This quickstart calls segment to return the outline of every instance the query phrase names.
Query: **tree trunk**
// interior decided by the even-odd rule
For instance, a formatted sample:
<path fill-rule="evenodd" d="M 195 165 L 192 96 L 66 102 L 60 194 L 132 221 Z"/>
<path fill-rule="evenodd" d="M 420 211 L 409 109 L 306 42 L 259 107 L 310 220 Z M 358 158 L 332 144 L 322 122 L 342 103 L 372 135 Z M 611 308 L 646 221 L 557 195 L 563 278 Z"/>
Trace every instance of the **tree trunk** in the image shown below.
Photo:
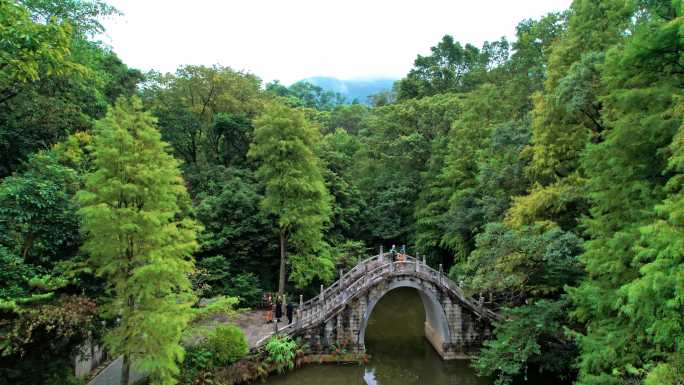
<path fill-rule="evenodd" d="M 280 263 L 279 280 L 278 293 L 281 297 L 284 293 L 285 288 L 286 272 L 286 238 L 285 231 L 281 229 L 280 236 Z"/>
<path fill-rule="evenodd" d="M 120 385 L 128 385 L 129 383 L 131 362 L 130 361 L 130 357 L 129 353 L 123 353 L 123 360 L 121 374 Z M 128 307 L 132 310 L 135 307 L 133 295 L 129 295 L 127 302 Z M 128 348 L 128 342 L 126 339 L 123 344 Z"/>
<path fill-rule="evenodd" d="M 123 356 L 123 360 L 121 374 L 120 385 L 127 385 L 129 384 L 130 372 L 130 358 L 128 354 L 124 354 Z"/>

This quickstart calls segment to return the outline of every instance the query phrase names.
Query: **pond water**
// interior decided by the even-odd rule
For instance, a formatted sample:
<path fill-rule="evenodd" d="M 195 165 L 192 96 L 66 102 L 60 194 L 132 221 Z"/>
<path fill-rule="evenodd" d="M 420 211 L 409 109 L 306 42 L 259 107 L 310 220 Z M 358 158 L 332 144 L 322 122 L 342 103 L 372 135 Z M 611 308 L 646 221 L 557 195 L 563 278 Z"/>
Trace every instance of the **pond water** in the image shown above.
<path fill-rule="evenodd" d="M 490 385 L 494 382 L 489 379 L 477 377 L 467 361 L 459 360 L 443 361 L 424 337 L 424 325 L 425 315 L 423 305 L 416 289 L 400 288 L 392 291 L 382 298 L 373 311 L 366 332 L 366 347 L 371 359 L 367 365 L 310 365 L 285 374 L 271 377 L 265 382 L 270 385 L 429 385 Z"/>

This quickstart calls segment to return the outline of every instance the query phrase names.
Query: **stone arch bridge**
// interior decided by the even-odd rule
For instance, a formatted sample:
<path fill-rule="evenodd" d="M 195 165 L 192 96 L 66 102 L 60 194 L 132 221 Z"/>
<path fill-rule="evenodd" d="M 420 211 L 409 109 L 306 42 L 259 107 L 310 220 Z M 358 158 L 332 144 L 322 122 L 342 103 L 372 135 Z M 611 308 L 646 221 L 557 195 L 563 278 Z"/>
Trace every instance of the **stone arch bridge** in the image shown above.
<path fill-rule="evenodd" d="M 293 323 L 281 328 L 277 333 L 304 338 L 313 348 L 344 344 L 349 352 L 365 353 L 365 331 L 374 307 L 384 295 L 395 288 L 408 287 L 416 289 L 420 295 L 425 309 L 425 336 L 443 359 L 467 358 L 479 349 L 483 341 L 491 336 L 492 322 L 500 319 L 496 313 L 485 307 L 481 297 L 477 300 L 465 296 L 462 289 L 439 270 L 432 269 L 422 261 L 407 255 L 395 260 L 381 253 L 358 264 L 317 296 L 306 302 L 301 301 Z M 256 347 L 263 345 L 273 334 L 261 338 Z"/>

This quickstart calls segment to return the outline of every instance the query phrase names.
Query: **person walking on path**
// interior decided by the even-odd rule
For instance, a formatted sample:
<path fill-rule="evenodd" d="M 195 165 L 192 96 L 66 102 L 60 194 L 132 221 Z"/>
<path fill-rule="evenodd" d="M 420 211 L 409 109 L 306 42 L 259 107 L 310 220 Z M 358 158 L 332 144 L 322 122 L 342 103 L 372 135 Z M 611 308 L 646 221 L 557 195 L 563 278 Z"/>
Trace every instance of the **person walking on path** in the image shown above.
<path fill-rule="evenodd" d="M 264 304 L 266 308 L 265 321 L 267 323 L 269 323 L 273 321 L 273 310 L 272 295 L 269 293 L 265 296 L 264 300 Z"/>
<path fill-rule="evenodd" d="M 291 302 L 289 302 L 286 307 L 286 315 L 288 320 L 288 324 L 291 324 L 293 320 L 293 316 L 294 306 Z"/>

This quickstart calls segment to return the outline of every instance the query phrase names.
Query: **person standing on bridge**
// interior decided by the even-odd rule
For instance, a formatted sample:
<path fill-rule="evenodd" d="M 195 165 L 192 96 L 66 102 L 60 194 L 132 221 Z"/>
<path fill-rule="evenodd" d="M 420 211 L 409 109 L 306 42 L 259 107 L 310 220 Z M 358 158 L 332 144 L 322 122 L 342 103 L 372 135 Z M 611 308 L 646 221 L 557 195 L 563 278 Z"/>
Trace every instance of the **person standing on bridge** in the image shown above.
<path fill-rule="evenodd" d="M 393 244 L 389 252 L 390 253 L 390 257 L 393 262 L 395 258 L 397 254 L 397 252 L 396 245 L 394 244 Z"/>
<path fill-rule="evenodd" d="M 286 315 L 288 320 L 288 324 L 291 324 L 293 320 L 293 315 L 294 307 L 293 303 L 289 302 L 288 301 L 286 308 Z"/>

